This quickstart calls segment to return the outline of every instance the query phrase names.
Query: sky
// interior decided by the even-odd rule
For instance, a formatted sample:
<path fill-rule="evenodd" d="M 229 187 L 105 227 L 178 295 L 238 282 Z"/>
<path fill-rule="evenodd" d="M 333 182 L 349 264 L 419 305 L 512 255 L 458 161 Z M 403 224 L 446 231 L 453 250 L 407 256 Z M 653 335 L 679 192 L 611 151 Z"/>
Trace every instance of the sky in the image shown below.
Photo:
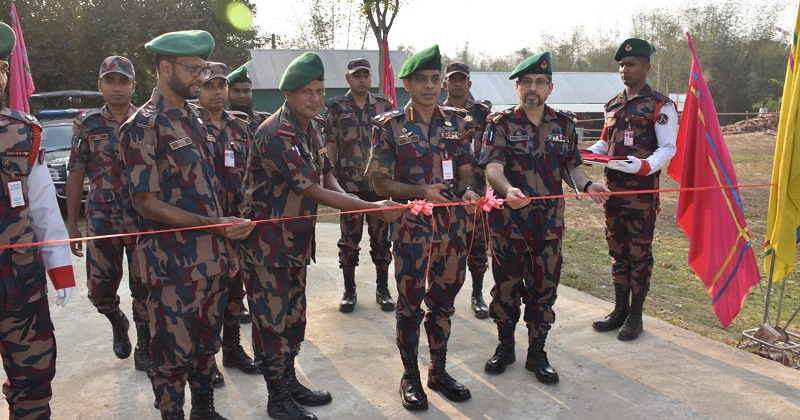
<path fill-rule="evenodd" d="M 526 47 L 535 48 L 540 45 L 544 33 L 560 38 L 571 32 L 574 27 L 582 25 L 588 35 L 611 34 L 620 37 L 620 42 L 629 36 L 632 29 L 632 16 L 645 10 L 666 7 L 681 9 L 691 4 L 707 4 L 714 0 L 671 0 L 667 2 L 651 2 L 639 0 L 563 0 L 559 1 L 515 0 L 496 1 L 478 0 L 448 1 L 408 0 L 402 6 L 389 35 L 390 48 L 395 49 L 398 45 L 410 46 L 420 50 L 437 43 L 443 53 L 454 56 L 468 41 L 471 51 L 479 51 L 491 56 L 500 57 Z M 309 0 L 250 0 L 258 7 L 254 22 L 265 33 L 299 35 L 299 24 L 306 21 Z M 798 0 L 768 0 L 785 6 L 779 18 L 779 27 L 792 31 L 797 14 Z M 366 49 L 378 49 L 371 30 L 367 37 Z M 743 0 L 742 4 L 751 4 L 756 14 L 758 5 L 766 0 Z M 361 49 L 361 40 L 351 40 L 349 48 Z M 345 39 L 337 42 L 337 48 L 346 48 Z"/>

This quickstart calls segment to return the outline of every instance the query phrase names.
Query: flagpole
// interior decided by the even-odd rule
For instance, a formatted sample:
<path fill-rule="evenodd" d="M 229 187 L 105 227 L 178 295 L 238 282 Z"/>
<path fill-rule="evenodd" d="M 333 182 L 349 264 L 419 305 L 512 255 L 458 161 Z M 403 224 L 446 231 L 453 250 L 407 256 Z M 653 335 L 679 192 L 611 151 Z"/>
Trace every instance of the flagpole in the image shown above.
<path fill-rule="evenodd" d="M 771 255 L 772 256 L 771 260 L 769 278 L 768 277 L 767 293 L 765 303 L 765 309 L 763 321 L 762 323 L 766 324 L 768 322 L 769 316 L 770 299 L 771 295 L 772 281 L 774 273 L 775 259 L 775 251 L 773 248 Z"/>

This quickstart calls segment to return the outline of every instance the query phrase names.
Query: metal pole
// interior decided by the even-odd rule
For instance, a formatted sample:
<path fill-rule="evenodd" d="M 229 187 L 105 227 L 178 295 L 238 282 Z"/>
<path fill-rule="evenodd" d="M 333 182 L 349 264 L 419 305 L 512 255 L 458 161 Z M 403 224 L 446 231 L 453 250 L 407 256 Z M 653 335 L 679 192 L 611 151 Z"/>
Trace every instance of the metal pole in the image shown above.
<path fill-rule="evenodd" d="M 798 306 L 798 307 L 790 318 L 786 323 L 783 328 L 784 332 L 789 325 L 794 319 L 800 310 L 800 306 Z"/>
<path fill-rule="evenodd" d="M 785 277 L 783 281 L 780 298 L 779 301 L 778 313 L 777 313 L 775 325 L 778 326 L 780 323 L 780 319 L 782 307 L 784 300 L 785 290 L 786 284 L 787 282 Z"/>
<path fill-rule="evenodd" d="M 767 323 L 769 316 L 770 297 L 771 293 L 772 285 L 772 279 L 774 274 L 775 256 L 775 251 L 773 248 L 772 252 L 772 256 L 769 275 L 768 279 L 767 292 L 765 304 L 765 310 L 763 319 L 763 323 Z"/>

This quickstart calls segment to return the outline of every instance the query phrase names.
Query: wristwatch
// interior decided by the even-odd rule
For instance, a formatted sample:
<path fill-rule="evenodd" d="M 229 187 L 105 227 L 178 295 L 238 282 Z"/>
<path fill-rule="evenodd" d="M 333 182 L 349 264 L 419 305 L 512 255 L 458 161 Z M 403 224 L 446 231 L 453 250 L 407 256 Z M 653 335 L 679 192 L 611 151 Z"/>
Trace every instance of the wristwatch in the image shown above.
<path fill-rule="evenodd" d="M 583 191 L 584 193 L 588 193 L 588 188 L 591 187 L 589 186 L 595 182 L 591 180 L 590 180 L 584 185 Z"/>

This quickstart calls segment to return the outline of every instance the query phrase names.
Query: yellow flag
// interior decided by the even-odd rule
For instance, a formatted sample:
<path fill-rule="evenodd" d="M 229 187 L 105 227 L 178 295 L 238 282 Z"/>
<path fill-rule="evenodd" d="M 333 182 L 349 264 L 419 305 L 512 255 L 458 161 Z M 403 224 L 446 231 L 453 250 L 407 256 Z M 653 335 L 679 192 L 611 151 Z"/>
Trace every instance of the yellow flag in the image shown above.
<path fill-rule="evenodd" d="M 800 65 L 797 61 L 798 57 L 798 36 L 800 32 L 800 9 L 799 9 L 792 41 L 784 86 L 774 159 L 767 225 L 765 248 L 765 273 L 769 274 L 774 260 L 774 269 L 771 274 L 773 282 L 779 281 L 794 270 L 797 248 L 798 226 L 800 226 L 800 150 L 796 150 L 800 140 L 800 132 L 797 127 L 800 116 Z"/>

